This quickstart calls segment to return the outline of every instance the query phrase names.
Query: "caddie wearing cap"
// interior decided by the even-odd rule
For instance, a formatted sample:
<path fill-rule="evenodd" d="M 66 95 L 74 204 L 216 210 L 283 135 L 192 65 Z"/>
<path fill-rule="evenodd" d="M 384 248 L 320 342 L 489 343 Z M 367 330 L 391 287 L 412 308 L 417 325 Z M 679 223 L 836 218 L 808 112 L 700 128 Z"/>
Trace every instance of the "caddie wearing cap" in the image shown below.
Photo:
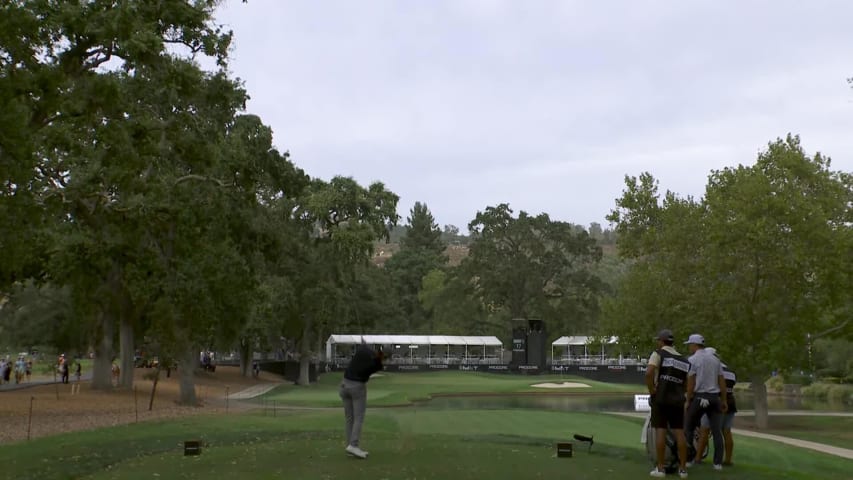
<path fill-rule="evenodd" d="M 650 474 L 653 477 L 665 477 L 666 473 L 664 464 L 665 450 L 665 442 L 667 427 L 671 430 L 676 439 L 678 450 L 679 474 L 681 478 L 687 478 L 686 464 L 688 456 L 686 440 L 683 429 L 685 416 L 684 412 L 685 392 L 690 366 L 686 358 L 680 355 L 673 347 L 674 339 L 672 331 L 664 329 L 654 339 L 657 343 L 657 348 L 650 356 L 646 371 L 646 382 L 650 397 L 649 403 L 651 408 L 651 425 L 655 430 L 657 464 Z"/>
<path fill-rule="evenodd" d="M 721 428 L 722 414 L 728 410 L 726 381 L 720 360 L 714 355 L 705 351 L 705 340 L 703 336 L 698 334 L 692 334 L 685 343 L 693 355 L 688 359 L 691 365 L 687 383 L 687 411 L 685 421 L 685 436 L 692 439 L 703 415 L 707 415 L 714 443 L 714 470 L 721 470 L 723 459 L 723 438 Z M 695 458 L 695 452 L 691 452 L 691 458 Z"/>

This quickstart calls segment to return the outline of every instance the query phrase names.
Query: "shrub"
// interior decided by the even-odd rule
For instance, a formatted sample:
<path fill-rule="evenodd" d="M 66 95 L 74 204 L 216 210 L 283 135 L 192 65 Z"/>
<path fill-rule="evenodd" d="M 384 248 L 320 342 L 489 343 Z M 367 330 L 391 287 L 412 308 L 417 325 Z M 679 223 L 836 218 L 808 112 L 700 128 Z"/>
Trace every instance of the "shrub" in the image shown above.
<path fill-rule="evenodd" d="M 734 389 L 735 392 L 748 392 L 752 390 L 752 388 L 751 383 L 745 382 L 740 382 L 735 384 Z"/>
<path fill-rule="evenodd" d="M 803 374 L 791 374 L 784 377 L 785 383 L 791 384 L 802 385 L 806 386 L 812 384 L 814 380 L 811 376 Z"/>
<path fill-rule="evenodd" d="M 780 375 L 769 378 L 765 383 L 768 393 L 782 393 L 784 390 L 784 378 Z"/>
<path fill-rule="evenodd" d="M 819 383 L 815 383 L 805 387 L 801 390 L 802 395 L 828 401 L 832 403 L 836 403 L 853 404 L 853 385 L 841 384 Z"/>

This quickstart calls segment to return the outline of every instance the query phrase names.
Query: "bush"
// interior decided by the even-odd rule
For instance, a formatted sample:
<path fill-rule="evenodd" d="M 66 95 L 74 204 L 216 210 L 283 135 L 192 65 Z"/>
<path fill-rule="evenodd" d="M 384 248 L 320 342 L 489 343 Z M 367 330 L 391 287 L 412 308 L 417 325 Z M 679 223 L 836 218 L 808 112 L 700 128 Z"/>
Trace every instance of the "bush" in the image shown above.
<path fill-rule="evenodd" d="M 802 374 L 791 374 L 785 376 L 784 379 L 785 383 L 799 385 L 807 386 L 812 384 L 814 380 L 811 376 Z"/>
<path fill-rule="evenodd" d="M 825 400 L 828 395 L 830 384 L 822 383 L 815 383 L 811 385 L 806 387 L 801 390 L 801 394 L 804 396 Z"/>
<path fill-rule="evenodd" d="M 765 383 L 768 393 L 783 393 L 784 389 L 784 378 L 780 375 L 769 378 Z"/>
<path fill-rule="evenodd" d="M 836 403 L 853 404 L 853 385 L 841 384 L 819 383 L 815 383 L 806 387 L 801 390 L 802 395 L 828 401 L 832 403 Z"/>
<path fill-rule="evenodd" d="M 735 384 L 734 389 L 735 392 L 749 392 L 753 389 L 751 383 L 745 382 L 739 382 Z"/>
<path fill-rule="evenodd" d="M 845 339 L 819 339 L 814 343 L 815 363 L 816 370 L 822 375 L 843 378 L 853 376 L 853 342 Z"/>

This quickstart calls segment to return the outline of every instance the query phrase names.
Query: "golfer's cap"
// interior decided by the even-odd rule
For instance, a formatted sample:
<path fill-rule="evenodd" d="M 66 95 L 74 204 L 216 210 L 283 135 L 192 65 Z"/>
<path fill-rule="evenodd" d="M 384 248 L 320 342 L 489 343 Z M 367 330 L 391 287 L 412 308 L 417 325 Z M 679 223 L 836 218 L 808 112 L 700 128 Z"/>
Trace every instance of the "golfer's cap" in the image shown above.
<path fill-rule="evenodd" d="M 703 336 L 699 334 L 691 334 L 686 342 L 684 342 L 685 345 L 694 344 L 698 345 L 702 345 L 704 346 L 705 341 Z"/>
<path fill-rule="evenodd" d="M 674 341 L 674 336 L 672 331 L 668 329 L 662 329 L 653 340 L 667 341 L 671 342 Z"/>

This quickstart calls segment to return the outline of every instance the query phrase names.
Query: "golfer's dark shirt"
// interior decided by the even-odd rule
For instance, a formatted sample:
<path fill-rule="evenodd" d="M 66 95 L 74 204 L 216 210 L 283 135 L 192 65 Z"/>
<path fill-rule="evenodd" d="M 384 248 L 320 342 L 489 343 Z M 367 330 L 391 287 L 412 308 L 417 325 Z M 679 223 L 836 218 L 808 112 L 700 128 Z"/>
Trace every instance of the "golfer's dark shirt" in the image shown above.
<path fill-rule="evenodd" d="M 362 347 L 357 350 L 344 374 L 344 378 L 354 381 L 366 383 L 369 379 L 370 375 L 382 369 L 382 362 L 374 351 L 366 347 Z"/>

